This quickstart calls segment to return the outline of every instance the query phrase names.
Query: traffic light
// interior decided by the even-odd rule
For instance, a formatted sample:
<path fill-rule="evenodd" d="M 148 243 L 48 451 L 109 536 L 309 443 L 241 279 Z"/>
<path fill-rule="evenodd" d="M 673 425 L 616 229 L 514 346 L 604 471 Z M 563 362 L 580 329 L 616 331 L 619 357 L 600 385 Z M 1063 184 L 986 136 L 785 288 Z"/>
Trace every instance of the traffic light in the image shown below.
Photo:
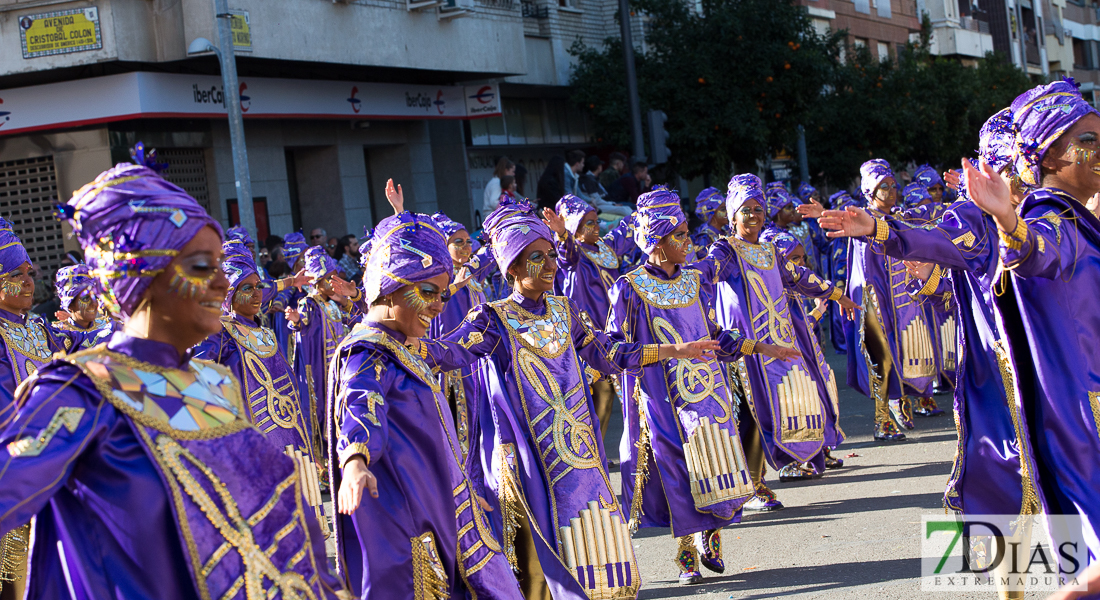
<path fill-rule="evenodd" d="M 648 112 L 649 138 L 651 151 L 650 153 L 654 164 L 660 164 L 667 163 L 671 154 L 668 144 L 669 135 L 665 127 L 667 120 L 667 116 L 662 110 L 652 110 Z"/>

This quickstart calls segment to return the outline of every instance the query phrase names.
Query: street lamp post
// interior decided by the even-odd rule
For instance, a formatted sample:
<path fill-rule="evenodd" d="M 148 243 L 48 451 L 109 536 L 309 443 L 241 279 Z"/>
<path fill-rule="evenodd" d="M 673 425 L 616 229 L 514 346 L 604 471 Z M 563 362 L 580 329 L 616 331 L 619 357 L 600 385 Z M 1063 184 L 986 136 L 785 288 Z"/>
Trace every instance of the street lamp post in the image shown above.
<path fill-rule="evenodd" d="M 215 46 L 208 40 L 199 37 L 191 43 L 188 49 L 189 54 L 212 51 L 217 55 L 220 61 L 223 81 L 223 93 L 228 114 L 233 160 L 239 222 L 258 243 L 256 226 L 242 114 L 231 27 L 231 19 L 226 0 L 213 0 L 218 33 L 219 46 Z"/>
<path fill-rule="evenodd" d="M 645 156 L 642 123 L 635 68 L 635 64 L 630 23 L 630 12 L 628 0 L 618 0 L 619 7 L 624 58 L 626 73 L 627 87 L 631 124 L 631 131 L 633 146 L 634 161 L 645 161 Z"/>

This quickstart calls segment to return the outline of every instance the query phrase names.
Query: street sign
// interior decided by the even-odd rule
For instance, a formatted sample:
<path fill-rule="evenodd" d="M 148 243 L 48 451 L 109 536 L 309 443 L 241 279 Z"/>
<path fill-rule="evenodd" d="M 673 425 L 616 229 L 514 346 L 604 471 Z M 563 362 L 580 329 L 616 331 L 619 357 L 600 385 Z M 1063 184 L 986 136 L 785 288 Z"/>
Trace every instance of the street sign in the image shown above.
<path fill-rule="evenodd" d="M 248 11 L 240 10 L 231 10 L 231 32 L 235 51 L 252 52 L 252 38 Z"/>
<path fill-rule="evenodd" d="M 98 8 L 90 7 L 19 16 L 19 22 L 23 58 L 28 59 L 37 57 L 101 49 L 102 45 Z"/>

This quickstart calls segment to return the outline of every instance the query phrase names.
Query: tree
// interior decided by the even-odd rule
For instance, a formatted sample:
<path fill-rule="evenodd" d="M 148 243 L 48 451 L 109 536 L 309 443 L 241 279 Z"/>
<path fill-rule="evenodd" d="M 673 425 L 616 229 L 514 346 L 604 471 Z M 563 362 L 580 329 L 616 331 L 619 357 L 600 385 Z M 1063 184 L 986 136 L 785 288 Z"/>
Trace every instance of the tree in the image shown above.
<path fill-rule="evenodd" d="M 879 62 L 865 49 L 848 48 L 846 62 L 839 61 L 839 50 L 847 35 L 841 31 L 818 35 L 804 9 L 787 0 L 702 0 L 701 13 L 685 0 L 634 0 L 634 7 L 648 15 L 645 53 L 636 53 L 640 100 L 644 110 L 659 109 L 667 113 L 672 170 L 688 177 L 709 173 L 723 178 L 732 161 L 740 171 L 753 170 L 754 161 L 796 145 L 796 125 L 805 125 L 811 173 L 835 185 L 846 186 L 857 174 L 860 163 L 872 158 L 884 158 L 894 163 L 913 161 L 954 168 L 960 157 L 975 154 L 979 128 L 986 119 L 1032 85 L 1025 74 L 993 53 L 978 61 L 976 68 L 929 54 L 931 25 L 925 17 L 920 40 L 900 50 L 894 60 Z M 629 148 L 630 140 L 621 41 L 610 37 L 601 48 L 586 47 L 578 41 L 571 50 L 578 62 L 571 79 L 573 100 L 589 114 L 600 142 Z"/>
<path fill-rule="evenodd" d="M 838 61 L 840 33 L 824 36 L 817 34 L 805 11 L 788 0 L 702 0 L 702 13 L 695 12 L 695 4 L 674 0 L 635 0 L 634 7 L 650 16 L 646 37 L 647 53 L 636 53 L 640 100 L 644 110 L 661 109 L 668 115 L 672 169 L 687 177 L 716 172 L 723 174 L 731 162 L 747 166 L 792 142 L 797 125 L 805 118 Z M 630 144 L 621 41 L 611 37 L 600 50 L 575 43 L 571 51 L 579 61 L 571 79 L 574 101 L 591 115 L 599 139 L 624 148 Z"/>

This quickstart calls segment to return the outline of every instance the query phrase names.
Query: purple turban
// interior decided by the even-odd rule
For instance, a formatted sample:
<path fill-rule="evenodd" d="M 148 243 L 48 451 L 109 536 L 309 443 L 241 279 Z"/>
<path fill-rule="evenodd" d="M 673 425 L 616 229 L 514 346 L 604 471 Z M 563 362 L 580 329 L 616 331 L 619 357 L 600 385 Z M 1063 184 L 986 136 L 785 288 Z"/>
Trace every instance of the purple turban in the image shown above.
<path fill-rule="evenodd" d="M 740 174 L 735 176 L 729 181 L 726 202 L 727 212 L 732 220 L 737 211 L 749 200 L 754 200 L 766 209 L 767 201 L 764 194 L 762 182 L 755 174 Z"/>
<path fill-rule="evenodd" d="M 524 251 L 528 245 L 539 239 L 545 239 L 552 242 L 554 234 L 545 223 L 531 212 L 527 211 L 512 211 L 495 220 L 489 233 L 492 254 L 501 273 L 506 274 L 509 268 Z"/>
<path fill-rule="evenodd" d="M 793 250 L 802 243 L 792 235 L 783 230 L 776 227 L 769 227 L 761 232 L 759 242 L 770 242 L 775 245 L 776 252 L 787 258 Z"/>
<path fill-rule="evenodd" d="M 28 254 L 18 237 L 14 234 L 12 223 L 0 216 L 0 276 L 5 276 L 13 272 L 23 264 L 31 262 Z"/>
<path fill-rule="evenodd" d="M 1004 167 L 1012 164 L 1013 154 L 1015 143 L 1015 131 L 1012 124 L 1012 113 L 1009 108 L 1005 108 L 990 117 L 983 125 L 979 135 L 980 151 L 981 158 L 995 170 L 1000 172 Z"/>
<path fill-rule="evenodd" d="M 703 222 L 709 222 L 714 215 L 724 205 L 724 198 L 719 190 L 714 187 L 708 187 L 701 191 L 697 196 L 695 200 L 695 213 Z"/>
<path fill-rule="evenodd" d="M 680 205 L 680 198 L 673 192 L 663 187 L 643 194 L 638 197 L 636 224 L 634 235 L 635 242 L 645 254 L 649 254 L 660 243 L 661 239 L 670 234 L 682 223 L 686 222 L 686 217 Z"/>
<path fill-rule="evenodd" d="M 233 298 L 240 283 L 251 274 L 259 274 L 252 254 L 239 238 L 237 240 L 227 239 L 223 244 L 223 252 L 222 269 L 228 279 L 230 287 L 226 297 L 222 305 L 223 311 L 228 313 L 232 308 Z"/>
<path fill-rule="evenodd" d="M 437 229 L 447 238 L 453 235 L 459 231 L 463 231 L 467 228 L 462 224 L 453 220 L 442 212 L 438 212 L 430 216 L 436 225 Z"/>
<path fill-rule="evenodd" d="M 572 194 L 566 194 L 557 203 L 555 207 L 556 212 L 564 219 L 566 228 L 569 233 L 576 235 L 584 219 L 584 216 L 589 212 L 595 212 L 595 209 L 582 199 Z"/>
<path fill-rule="evenodd" d="M 60 216 L 70 222 L 94 273 L 104 288 L 112 290 L 123 316 L 128 318 L 138 305 L 155 276 L 161 273 L 202 228 L 211 227 L 222 238 L 222 228 L 199 204 L 182 189 L 162 178 L 152 167 L 164 168 L 155 162 L 155 150 L 145 157 L 143 145 L 139 144 L 131 153 L 138 164 L 121 163 L 99 175 L 95 180 L 76 191 L 67 204 L 59 207 Z"/>
<path fill-rule="evenodd" d="M 926 202 L 932 202 L 933 199 L 925 185 L 917 181 L 914 181 L 906 186 L 902 192 L 901 203 L 903 207 L 908 208 L 916 207 Z"/>
<path fill-rule="evenodd" d="M 1036 87 L 1017 97 L 1012 103 L 1013 122 L 1016 133 L 1015 164 L 1016 172 L 1024 183 L 1034 186 L 1040 184 L 1042 159 L 1053 144 L 1079 120 L 1090 113 L 1098 113 L 1081 96 L 1074 81 L 1070 78 L 1065 80 Z"/>
<path fill-rule="evenodd" d="M 446 242 L 447 237 L 441 231 L 432 216 L 406 211 L 383 219 L 377 226 L 372 241 L 371 254 L 364 281 L 365 299 L 368 305 L 404 286 L 424 281 L 445 273 L 449 278 L 453 276 L 453 266 Z"/>
<path fill-rule="evenodd" d="M 525 198 L 517 198 L 509 196 L 502 198 L 500 204 L 488 215 L 485 218 L 482 225 L 483 231 L 491 235 L 492 230 L 496 228 L 497 224 L 506 218 L 519 214 L 528 214 L 535 218 L 538 218 L 535 205 L 529 200 Z"/>
<path fill-rule="evenodd" d="M 872 159 L 862 164 L 860 168 L 861 178 L 861 191 L 864 201 L 869 202 L 873 195 L 875 189 L 887 178 L 894 178 L 893 172 L 888 162 L 882 159 Z"/>
<path fill-rule="evenodd" d="M 231 240 L 238 241 L 246 245 L 255 245 L 254 241 L 244 227 L 238 225 L 229 228 L 225 234 L 225 240 Z"/>
<path fill-rule="evenodd" d="M 314 283 L 322 279 L 331 272 L 338 271 L 338 263 L 328 254 L 323 246 L 313 246 L 308 248 L 304 255 L 305 269 L 307 274 Z"/>
<path fill-rule="evenodd" d="M 64 267 L 58 270 L 55 276 L 55 288 L 62 310 L 68 311 L 72 302 L 89 291 L 98 296 L 98 290 L 92 270 L 84 263 L 72 266 Z"/>
<path fill-rule="evenodd" d="M 942 178 L 938 171 L 929 165 L 925 164 L 918 167 L 915 172 L 912 181 L 920 184 L 927 188 L 931 188 L 935 185 L 944 185 Z"/>
<path fill-rule="evenodd" d="M 373 230 L 365 226 L 364 227 L 362 241 L 358 249 L 360 255 L 359 258 L 359 264 L 365 275 L 367 266 L 369 263 L 370 255 L 373 245 Z"/>
<path fill-rule="evenodd" d="M 793 204 L 794 200 L 790 194 L 782 184 L 777 186 L 773 184 L 770 184 L 766 191 L 767 207 L 768 217 L 773 221 L 779 213 L 785 206 Z"/>
<path fill-rule="evenodd" d="M 798 188 L 798 197 L 802 203 L 809 203 L 812 195 L 817 192 L 817 189 L 808 183 L 803 181 L 800 184 Z"/>
<path fill-rule="evenodd" d="M 831 195 L 829 199 L 830 205 L 836 210 L 841 210 L 848 205 L 854 204 L 855 203 L 849 192 L 845 190 L 841 190 Z"/>
<path fill-rule="evenodd" d="M 285 236 L 283 246 L 284 257 L 289 267 L 293 268 L 299 257 L 305 252 L 308 247 L 304 234 L 300 232 L 293 232 Z"/>

